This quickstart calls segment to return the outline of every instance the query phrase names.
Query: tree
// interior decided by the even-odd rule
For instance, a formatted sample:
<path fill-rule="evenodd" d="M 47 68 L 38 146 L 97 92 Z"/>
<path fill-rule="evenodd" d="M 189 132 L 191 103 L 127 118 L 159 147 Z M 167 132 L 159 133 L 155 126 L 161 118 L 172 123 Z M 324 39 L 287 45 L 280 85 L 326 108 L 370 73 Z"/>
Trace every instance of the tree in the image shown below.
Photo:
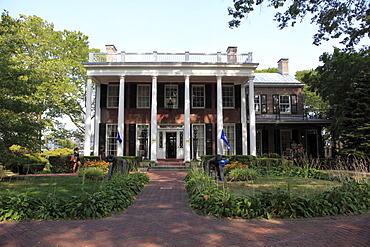
<path fill-rule="evenodd" d="M 17 28 L 13 29 L 13 33 L 4 35 L 4 39 L 12 37 L 23 41 L 22 45 L 18 46 L 19 52 L 13 55 L 15 59 L 21 63 L 21 69 L 33 71 L 34 77 L 39 83 L 29 100 L 33 102 L 41 102 L 44 106 L 44 110 L 37 115 L 38 118 L 47 121 L 50 130 L 55 130 L 56 119 L 62 117 L 67 116 L 81 133 L 85 131 L 83 126 L 85 113 L 83 107 L 85 91 L 85 79 L 84 81 L 85 70 L 81 63 L 87 61 L 88 57 L 88 37 L 77 31 L 67 31 L 69 30 L 58 31 L 54 30 L 54 25 L 47 22 L 36 16 L 30 16 L 20 15 L 20 19 L 13 19 L 6 13 L 9 19 L 17 23 Z"/>
<path fill-rule="evenodd" d="M 271 68 L 269 67 L 268 69 L 256 70 L 255 69 L 255 73 L 278 73 L 278 68 Z"/>
<path fill-rule="evenodd" d="M 2 13 L 0 25 L 0 52 L 1 56 L 0 63 L 0 150 L 3 150 L 2 159 L 6 156 L 4 153 L 8 152 L 11 145 L 19 145 L 34 150 L 41 146 L 40 133 L 45 124 L 37 117 L 45 110 L 45 106 L 40 102 L 32 99 L 32 95 L 36 93 L 41 83 L 37 78 L 35 69 L 24 67 L 22 61 L 17 58 L 23 51 L 26 41 L 17 35 L 20 28 L 20 22 L 11 18 L 7 13 Z"/>
<path fill-rule="evenodd" d="M 297 0 L 287 3 L 287 0 L 259 0 L 255 1 L 251 0 L 233 0 L 234 6 L 228 8 L 229 13 L 234 19 L 229 22 L 229 28 L 238 27 L 241 22 L 240 20 L 244 18 L 258 6 L 262 6 L 265 2 L 268 7 L 272 7 L 276 9 L 286 8 L 284 13 L 278 11 L 275 15 L 275 21 L 281 23 L 277 26 L 281 29 L 291 26 L 295 26 L 296 23 L 302 21 L 307 15 L 311 16 L 311 23 L 315 23 L 319 26 L 317 32 L 313 37 L 315 45 L 320 45 L 322 41 L 338 38 L 344 38 L 341 42 L 349 47 L 358 44 L 363 37 L 370 35 L 370 10 L 368 1 L 364 0 L 345 1 L 337 0 L 319 0 L 315 1 L 307 0 Z"/>
<path fill-rule="evenodd" d="M 331 132 L 336 140 L 340 140 L 343 145 L 343 151 L 346 153 L 364 154 L 370 152 L 370 144 L 369 140 L 370 132 L 370 127 L 368 123 L 370 123 L 370 86 L 368 83 L 370 80 L 370 48 L 364 48 L 357 51 L 350 49 L 346 51 L 342 51 L 336 48 L 332 54 L 324 53 L 320 58 L 324 65 L 318 67 L 315 72 L 310 72 L 303 77 L 303 81 L 311 87 L 312 91 L 317 91 L 324 101 L 328 102 L 333 110 L 333 114 L 332 123 L 330 127 Z"/>

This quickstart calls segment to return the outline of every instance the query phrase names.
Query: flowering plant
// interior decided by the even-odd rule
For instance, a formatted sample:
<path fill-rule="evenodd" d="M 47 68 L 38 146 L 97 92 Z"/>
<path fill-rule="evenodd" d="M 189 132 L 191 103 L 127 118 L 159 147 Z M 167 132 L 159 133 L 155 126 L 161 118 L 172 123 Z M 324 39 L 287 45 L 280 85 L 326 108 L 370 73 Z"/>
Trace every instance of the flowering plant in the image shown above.
<path fill-rule="evenodd" d="M 249 165 L 246 165 L 238 161 L 234 161 L 230 163 L 229 163 L 224 166 L 224 173 L 225 175 L 229 173 L 230 171 L 235 169 L 238 168 L 240 169 L 249 168 Z"/>
<path fill-rule="evenodd" d="M 104 173 L 108 173 L 108 171 L 110 163 L 103 161 L 88 161 L 84 163 L 82 167 L 84 168 L 93 167 L 101 169 Z"/>

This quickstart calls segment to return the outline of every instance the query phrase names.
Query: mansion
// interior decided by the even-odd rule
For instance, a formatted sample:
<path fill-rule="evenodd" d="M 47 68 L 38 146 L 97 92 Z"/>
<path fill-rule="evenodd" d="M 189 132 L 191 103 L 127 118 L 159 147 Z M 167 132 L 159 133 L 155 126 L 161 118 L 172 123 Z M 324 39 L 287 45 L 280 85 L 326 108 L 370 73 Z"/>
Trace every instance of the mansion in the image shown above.
<path fill-rule="evenodd" d="M 306 153 L 314 157 L 322 157 L 324 148 L 321 135 L 322 129 L 331 122 L 326 119 L 308 118 L 304 111 L 302 92 L 303 84 L 288 73 L 288 58 L 283 58 L 278 61 L 278 73 L 254 73 L 259 64 L 252 61 L 252 53 L 239 54 L 236 47 L 228 47 L 226 53 L 217 52 L 212 54 L 196 53 L 134 53 L 118 52 L 114 45 L 106 45 L 106 53 L 90 53 L 89 62 L 83 63 L 87 71 L 86 112 L 84 154 L 99 155 L 99 146 L 105 146 L 107 154 L 119 156 L 140 156 L 153 161 L 171 159 L 187 161 L 198 158 L 203 155 L 227 154 L 232 155 L 261 155 L 265 153 L 277 153 L 283 156 L 288 156 L 292 141 L 302 144 Z M 221 138 L 222 131 L 226 134 L 229 149 Z M 89 143 L 93 137 L 93 147 Z"/>

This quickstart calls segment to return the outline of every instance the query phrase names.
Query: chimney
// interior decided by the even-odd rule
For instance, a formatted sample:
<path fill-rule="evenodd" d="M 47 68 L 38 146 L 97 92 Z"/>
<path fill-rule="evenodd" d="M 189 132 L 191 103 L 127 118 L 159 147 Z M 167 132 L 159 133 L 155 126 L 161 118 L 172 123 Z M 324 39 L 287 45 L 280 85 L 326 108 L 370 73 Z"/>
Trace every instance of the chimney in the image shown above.
<path fill-rule="evenodd" d="M 237 61 L 236 52 L 237 54 L 237 47 L 233 46 L 229 46 L 226 51 L 227 53 L 227 62 L 230 63 L 236 63 Z"/>
<path fill-rule="evenodd" d="M 117 50 L 115 46 L 113 45 L 106 45 L 106 53 L 110 54 L 114 54 L 117 53 Z"/>
<path fill-rule="evenodd" d="M 283 75 L 287 75 L 289 74 L 289 70 L 288 65 L 289 59 L 287 58 L 281 58 L 278 62 L 278 72 Z"/>
<path fill-rule="evenodd" d="M 106 53 L 107 53 L 106 57 L 106 61 L 109 62 L 116 62 L 117 60 L 116 53 L 117 55 L 117 50 L 115 46 L 113 45 L 106 45 Z"/>

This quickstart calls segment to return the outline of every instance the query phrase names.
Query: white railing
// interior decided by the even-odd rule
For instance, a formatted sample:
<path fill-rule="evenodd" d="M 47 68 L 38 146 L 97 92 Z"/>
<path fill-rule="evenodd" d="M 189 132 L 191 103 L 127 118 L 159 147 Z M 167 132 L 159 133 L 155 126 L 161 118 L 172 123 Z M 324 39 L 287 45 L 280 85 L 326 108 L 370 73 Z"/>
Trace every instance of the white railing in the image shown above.
<path fill-rule="evenodd" d="M 187 52 L 183 53 L 159 53 L 155 52 L 151 53 L 128 53 L 124 52 L 111 54 L 107 53 L 93 53 L 93 52 L 89 54 L 89 62 L 184 62 L 207 63 L 252 63 L 252 53 L 243 54 L 239 54 L 213 53 L 209 54 L 203 53 L 191 53 Z"/>

